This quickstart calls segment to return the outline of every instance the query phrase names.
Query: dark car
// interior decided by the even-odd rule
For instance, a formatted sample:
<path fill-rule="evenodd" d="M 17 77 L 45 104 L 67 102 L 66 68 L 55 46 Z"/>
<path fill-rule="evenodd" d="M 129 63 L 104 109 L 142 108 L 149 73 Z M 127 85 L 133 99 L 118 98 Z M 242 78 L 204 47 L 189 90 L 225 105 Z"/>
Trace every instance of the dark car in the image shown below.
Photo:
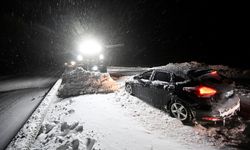
<path fill-rule="evenodd" d="M 165 70 L 157 69 L 153 69 L 136 76 L 132 80 L 125 83 L 125 88 L 127 92 L 141 99 L 154 106 L 169 112 L 171 116 L 176 118 L 180 120 L 185 123 L 195 120 L 211 121 L 215 122 L 222 121 L 234 115 L 240 107 L 240 100 L 238 96 L 234 93 L 234 83 L 218 73 L 219 72 L 207 69 L 199 70 L 191 70 L 186 73 L 182 73 L 179 70 L 178 74 Z"/>

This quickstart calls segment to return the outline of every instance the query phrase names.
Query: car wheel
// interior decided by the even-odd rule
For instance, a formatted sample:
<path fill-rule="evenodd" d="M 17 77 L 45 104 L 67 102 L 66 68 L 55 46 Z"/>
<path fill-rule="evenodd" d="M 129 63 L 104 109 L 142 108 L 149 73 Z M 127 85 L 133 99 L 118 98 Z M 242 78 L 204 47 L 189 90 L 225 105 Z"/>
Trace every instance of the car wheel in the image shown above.
<path fill-rule="evenodd" d="M 178 101 L 176 101 L 172 103 L 171 102 L 170 109 L 170 115 L 175 118 L 176 118 L 181 121 L 185 123 L 190 122 L 191 120 L 191 118 L 190 109 L 185 105 L 181 102 L 177 100 Z"/>
<path fill-rule="evenodd" d="M 126 84 L 125 86 L 125 90 L 130 94 L 132 95 L 133 94 L 132 89 L 132 88 L 131 84 Z"/>

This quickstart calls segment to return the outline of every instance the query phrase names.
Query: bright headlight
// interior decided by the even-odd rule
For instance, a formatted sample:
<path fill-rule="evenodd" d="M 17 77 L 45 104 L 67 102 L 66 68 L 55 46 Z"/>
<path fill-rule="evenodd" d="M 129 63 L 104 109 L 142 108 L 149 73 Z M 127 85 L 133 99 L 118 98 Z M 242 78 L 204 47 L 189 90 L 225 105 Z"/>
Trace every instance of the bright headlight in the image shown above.
<path fill-rule="evenodd" d="M 99 54 L 99 59 L 102 60 L 104 59 L 104 55 L 102 53 L 100 56 Z"/>
<path fill-rule="evenodd" d="M 99 44 L 96 40 L 90 39 L 82 41 L 79 43 L 79 47 L 78 48 L 81 53 L 85 55 L 94 55 L 100 53 L 102 51 L 102 47 L 100 43 Z"/>
<path fill-rule="evenodd" d="M 77 58 L 78 61 L 82 61 L 83 59 L 84 58 L 80 55 L 78 55 Z"/>
<path fill-rule="evenodd" d="M 73 66 L 77 63 L 75 61 L 71 61 L 71 65 Z"/>
<path fill-rule="evenodd" d="M 98 67 L 96 65 L 92 67 L 93 72 L 94 71 L 97 71 L 98 69 Z"/>

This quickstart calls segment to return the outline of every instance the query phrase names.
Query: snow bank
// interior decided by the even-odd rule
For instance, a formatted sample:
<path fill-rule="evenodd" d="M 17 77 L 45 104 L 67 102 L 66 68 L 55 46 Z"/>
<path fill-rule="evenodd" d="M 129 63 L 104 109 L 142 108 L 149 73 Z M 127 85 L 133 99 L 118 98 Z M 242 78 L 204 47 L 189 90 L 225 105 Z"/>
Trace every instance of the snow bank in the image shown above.
<path fill-rule="evenodd" d="M 83 149 L 85 150 L 88 147 L 84 145 L 87 141 L 88 135 L 84 138 L 82 135 L 83 130 L 84 132 L 83 123 L 79 120 L 75 120 L 71 118 L 69 122 L 69 120 L 65 120 L 66 117 L 71 116 L 75 113 L 75 109 L 70 109 L 69 106 L 71 106 L 73 102 L 71 99 L 66 99 L 64 100 L 55 102 L 49 110 L 47 115 L 36 138 L 35 142 L 31 145 L 30 149 L 44 149 L 63 150 L 70 149 L 74 150 Z"/>
<path fill-rule="evenodd" d="M 61 97 L 65 98 L 67 97 L 81 95 L 85 94 L 102 93 L 108 93 L 116 91 L 118 89 L 118 85 L 116 83 L 110 76 L 108 73 L 91 72 L 87 71 L 80 67 L 79 67 L 74 70 L 65 72 L 62 76 L 62 84 L 59 90 L 58 96 Z"/>
<path fill-rule="evenodd" d="M 172 72 L 174 72 L 178 75 L 183 76 L 183 74 L 187 73 L 190 69 L 212 69 L 216 70 L 222 74 L 223 75 L 229 78 L 234 79 L 250 79 L 250 70 L 244 70 L 235 68 L 231 68 L 227 66 L 221 65 L 208 65 L 206 64 L 193 61 L 192 62 L 176 63 L 170 63 L 164 66 L 154 67 L 155 68 L 160 69 L 164 69 L 168 70 Z"/>
<path fill-rule="evenodd" d="M 200 135 L 204 135 L 208 137 L 210 141 L 214 143 L 222 148 L 224 148 L 223 147 L 227 149 L 231 148 L 228 146 L 233 146 L 237 147 L 241 145 L 239 144 L 244 144 L 248 142 L 249 142 L 249 140 L 244 133 L 246 130 L 247 125 L 240 120 L 229 123 L 225 126 L 220 125 L 220 126 L 215 127 L 211 126 L 208 126 L 206 127 L 199 124 L 195 127 L 195 129 Z"/>
<path fill-rule="evenodd" d="M 150 149 L 165 150 L 167 148 L 171 150 L 180 149 L 198 149 L 202 148 L 207 150 L 216 149 L 207 143 L 205 138 L 196 134 L 192 128 L 184 126 L 182 124 L 179 120 L 172 118 L 166 114 L 142 102 L 137 104 L 140 100 L 122 91 L 117 93 L 84 95 L 76 97 L 67 98 L 54 103 L 44 121 L 42 127 L 42 129 L 35 142 L 31 145 L 30 149 L 55 149 L 59 150 L 64 149 L 74 149 L 91 150 L 91 148 L 105 150 L 121 150 L 125 149 L 134 150 L 152 150 Z M 141 122 L 137 117 L 145 118 L 148 122 Z M 132 109 L 131 105 L 138 109 Z M 126 101 L 130 101 L 132 103 L 126 103 Z M 149 126 L 152 128 L 147 128 Z"/>

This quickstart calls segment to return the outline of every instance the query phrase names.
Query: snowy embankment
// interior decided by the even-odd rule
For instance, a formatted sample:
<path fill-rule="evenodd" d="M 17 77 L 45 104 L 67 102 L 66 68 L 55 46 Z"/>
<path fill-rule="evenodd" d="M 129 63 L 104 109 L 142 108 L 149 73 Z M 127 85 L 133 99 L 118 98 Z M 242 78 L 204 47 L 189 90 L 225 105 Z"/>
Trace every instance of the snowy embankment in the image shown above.
<path fill-rule="evenodd" d="M 176 63 L 170 63 L 165 66 L 153 67 L 156 68 L 165 69 L 171 71 L 172 71 L 178 74 L 178 73 L 183 74 L 181 73 L 186 72 L 191 69 L 203 69 L 201 68 L 208 69 L 212 69 L 217 70 L 221 74 L 227 77 L 227 78 L 234 79 L 246 80 L 250 80 L 250 70 L 245 70 L 234 68 L 228 67 L 230 66 L 218 65 L 208 65 L 206 64 L 193 61 L 192 62 Z"/>

